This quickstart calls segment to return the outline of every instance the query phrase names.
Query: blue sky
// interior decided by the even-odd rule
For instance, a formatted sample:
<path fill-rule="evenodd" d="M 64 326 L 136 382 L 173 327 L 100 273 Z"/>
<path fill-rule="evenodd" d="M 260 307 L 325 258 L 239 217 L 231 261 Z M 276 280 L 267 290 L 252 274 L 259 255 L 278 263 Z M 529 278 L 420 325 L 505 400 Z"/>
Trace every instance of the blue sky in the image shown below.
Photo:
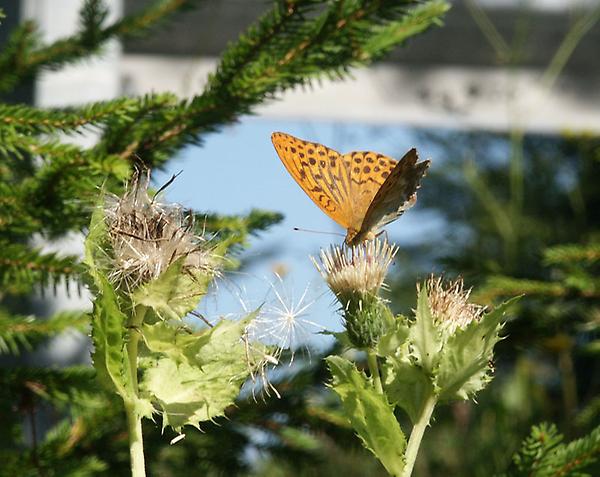
<path fill-rule="evenodd" d="M 424 144 L 415 144 L 416 136 L 411 129 L 397 125 L 269 120 L 249 116 L 238 124 L 208 136 L 201 147 L 189 147 L 168 164 L 168 169 L 154 175 L 155 184 L 161 185 L 175 172 L 184 171 L 166 191 L 166 199 L 203 212 L 215 212 L 223 214 L 241 214 L 257 208 L 281 212 L 285 215 L 285 220 L 257 238 L 252 239 L 251 246 L 241 256 L 250 263 L 242 272 L 230 272 L 217 282 L 216 288 L 202 303 L 200 311 L 212 321 L 221 316 L 240 316 L 244 309 L 252 309 L 264 303 L 268 306 L 277 306 L 276 291 L 288 306 L 296 305 L 306 291 L 304 303 L 314 302 L 303 318 L 320 326 L 306 325 L 310 336 L 299 336 L 317 346 L 325 345 L 331 338 L 315 334 L 323 328 L 332 331 L 341 331 L 342 325 L 332 297 L 308 256 L 318 256 L 319 249 L 343 241 L 343 236 L 293 231 L 294 227 L 340 233 L 345 233 L 311 201 L 289 175 L 280 161 L 270 141 L 272 131 L 283 131 L 304 139 L 323 143 L 341 152 L 356 150 L 371 150 L 398 158 L 411 147 L 417 147 L 421 158 L 430 158 L 435 151 Z M 389 239 L 401 246 L 430 237 L 443 226 L 437 218 L 425 212 L 413 209 L 387 227 Z M 285 271 L 283 283 L 276 279 L 274 272 Z"/>

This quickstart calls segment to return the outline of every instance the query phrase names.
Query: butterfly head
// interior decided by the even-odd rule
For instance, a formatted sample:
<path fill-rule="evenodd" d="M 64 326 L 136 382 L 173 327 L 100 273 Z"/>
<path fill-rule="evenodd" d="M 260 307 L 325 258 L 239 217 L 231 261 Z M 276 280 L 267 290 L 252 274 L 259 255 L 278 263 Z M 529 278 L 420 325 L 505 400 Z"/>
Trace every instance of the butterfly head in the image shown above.
<path fill-rule="evenodd" d="M 352 228 L 348 228 L 345 240 L 345 244 L 348 246 L 354 246 L 358 245 L 363 242 L 368 240 L 372 240 L 376 238 L 376 234 L 370 230 L 364 231 L 356 230 Z"/>

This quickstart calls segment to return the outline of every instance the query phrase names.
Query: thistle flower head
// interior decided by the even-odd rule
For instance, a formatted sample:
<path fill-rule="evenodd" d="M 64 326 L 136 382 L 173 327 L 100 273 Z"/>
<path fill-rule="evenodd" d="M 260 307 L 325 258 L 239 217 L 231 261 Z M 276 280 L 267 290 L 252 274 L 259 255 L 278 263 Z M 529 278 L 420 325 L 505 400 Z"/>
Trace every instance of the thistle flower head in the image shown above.
<path fill-rule="evenodd" d="M 384 284 L 384 280 L 389 266 L 398 250 L 395 245 L 391 245 L 386 241 L 376 240 L 367 241 L 351 247 L 345 245 L 339 246 L 331 246 L 329 250 L 320 250 L 320 264 L 313 258 L 313 262 L 335 295 L 339 297 L 355 293 L 375 295 Z"/>
<path fill-rule="evenodd" d="M 190 271 L 201 271 L 211 275 L 216 273 L 216 260 L 205 246 L 206 239 L 193 233 L 193 215 L 185 213 L 180 205 L 161 203 L 148 194 L 150 175 L 149 171 L 136 171 L 123 197 L 111 196 L 107 198 L 104 212 L 110 241 L 112 248 L 110 280 L 118 286 L 129 290 L 158 277 L 175 261 L 183 259 L 183 269 Z"/>
<path fill-rule="evenodd" d="M 465 289 L 463 281 L 460 277 L 454 281 L 444 282 L 443 277 L 436 277 L 432 275 L 425 283 L 428 295 L 430 308 L 434 319 L 443 333 L 449 336 L 455 333 L 457 329 L 463 329 L 474 321 L 479 321 L 487 308 L 476 304 L 469 303 L 469 297 L 472 289 Z"/>
<path fill-rule="evenodd" d="M 392 315 L 384 300 L 378 296 L 378 292 L 384 285 L 384 280 L 388 269 L 397 251 L 397 247 L 376 239 L 350 247 L 346 245 L 338 246 L 333 246 L 327 251 L 321 251 L 319 264 L 313 257 L 313 262 L 342 306 L 341 311 L 343 315 L 348 336 L 353 345 L 360 349 L 371 348 L 375 347 L 380 339 L 388 330 Z"/>

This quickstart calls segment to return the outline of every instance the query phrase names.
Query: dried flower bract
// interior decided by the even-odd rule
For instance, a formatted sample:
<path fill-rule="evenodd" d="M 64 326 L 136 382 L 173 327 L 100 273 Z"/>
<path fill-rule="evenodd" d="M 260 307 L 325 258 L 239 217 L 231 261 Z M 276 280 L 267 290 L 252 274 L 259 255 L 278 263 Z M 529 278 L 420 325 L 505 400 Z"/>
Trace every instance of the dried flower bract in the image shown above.
<path fill-rule="evenodd" d="M 179 259 L 183 259 L 183 270 L 216 274 L 216 261 L 208 249 L 204 238 L 193 233 L 193 216 L 184 212 L 180 205 L 161 203 L 148 195 L 150 175 L 149 171 L 138 171 L 134 175 L 123 197 L 109 196 L 106 201 L 105 216 L 112 249 L 110 280 L 118 286 L 129 290 L 158 277 L 172 264 Z"/>

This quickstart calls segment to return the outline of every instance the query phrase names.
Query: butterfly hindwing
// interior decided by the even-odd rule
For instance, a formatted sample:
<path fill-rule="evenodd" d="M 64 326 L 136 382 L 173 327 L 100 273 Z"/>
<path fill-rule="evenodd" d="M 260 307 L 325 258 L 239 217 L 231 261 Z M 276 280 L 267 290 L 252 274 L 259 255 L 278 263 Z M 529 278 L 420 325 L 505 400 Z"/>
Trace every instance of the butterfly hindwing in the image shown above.
<path fill-rule="evenodd" d="M 360 229 L 368 209 L 374 198 L 397 163 L 398 162 L 384 155 L 368 151 L 353 151 L 342 156 L 346 166 L 350 171 L 350 188 L 352 217 L 350 228 L 356 232 Z"/>
<path fill-rule="evenodd" d="M 274 132 L 271 138 L 277 152 L 284 165 L 288 171 L 304 191 L 326 214 L 343 227 L 348 228 L 350 219 L 350 207 L 348 207 L 350 195 L 350 176 L 341 156 L 338 152 L 323 145 L 302 140 L 281 132 Z"/>
<path fill-rule="evenodd" d="M 417 150 L 413 148 L 405 154 L 403 158 L 397 162 L 373 198 L 365 214 L 360 229 L 362 233 L 379 229 L 399 217 L 416 202 L 416 192 L 419 187 L 421 180 L 429 166 L 430 161 L 418 162 Z"/>

